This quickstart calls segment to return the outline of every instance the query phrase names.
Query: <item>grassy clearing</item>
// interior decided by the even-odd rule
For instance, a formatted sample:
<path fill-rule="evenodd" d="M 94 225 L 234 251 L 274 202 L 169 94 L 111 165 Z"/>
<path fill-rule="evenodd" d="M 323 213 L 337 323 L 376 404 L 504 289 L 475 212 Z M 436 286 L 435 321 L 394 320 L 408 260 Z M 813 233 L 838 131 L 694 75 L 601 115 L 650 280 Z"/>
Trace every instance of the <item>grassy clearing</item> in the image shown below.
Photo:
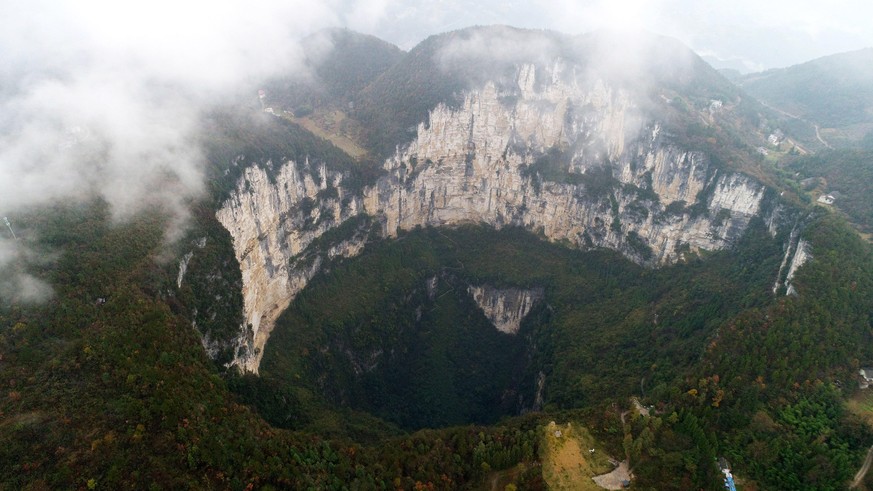
<path fill-rule="evenodd" d="M 852 397 L 847 400 L 847 407 L 849 411 L 864 419 L 869 424 L 873 427 L 873 390 L 869 389 L 864 390 L 858 390 Z"/>
<path fill-rule="evenodd" d="M 598 491 L 602 489 L 593 482 L 592 477 L 612 471 L 613 468 L 606 453 L 585 427 L 571 423 L 557 425 L 553 422 L 543 427 L 543 441 L 541 446 L 543 466 L 543 477 L 551 490 L 563 490 Z M 596 450 L 591 454 L 590 449 Z"/>
<path fill-rule="evenodd" d="M 343 129 L 347 126 L 355 126 L 342 111 L 336 110 L 331 111 L 317 112 L 305 117 L 296 117 L 286 111 L 282 116 L 306 129 L 316 135 L 329 141 L 353 158 L 358 159 L 362 158 L 367 155 L 367 151 L 356 143 Z"/>

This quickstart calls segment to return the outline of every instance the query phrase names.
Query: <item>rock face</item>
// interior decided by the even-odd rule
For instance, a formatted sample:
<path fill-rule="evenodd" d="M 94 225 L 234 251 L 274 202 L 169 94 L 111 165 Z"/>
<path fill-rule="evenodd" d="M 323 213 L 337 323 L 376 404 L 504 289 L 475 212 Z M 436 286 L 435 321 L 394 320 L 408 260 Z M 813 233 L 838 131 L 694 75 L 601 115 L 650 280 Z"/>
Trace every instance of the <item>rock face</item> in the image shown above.
<path fill-rule="evenodd" d="M 813 257 L 810 251 L 811 247 L 805 240 L 800 240 L 797 245 L 797 249 L 791 262 L 785 282 L 786 290 L 786 295 L 796 295 L 797 291 L 794 287 L 793 280 L 798 269 Z"/>
<path fill-rule="evenodd" d="M 386 238 L 419 226 L 448 226 L 465 223 L 523 227 L 554 241 L 564 241 L 579 248 L 606 247 L 617 250 L 636 262 L 653 266 L 676 261 L 685 253 L 726 248 L 744 232 L 751 218 L 759 213 L 766 188 L 751 178 L 715 168 L 704 153 L 683 149 L 665 132 L 663 123 L 644 112 L 632 93 L 578 75 L 560 60 L 549 67 L 518 66 L 514 84 L 487 83 L 479 90 L 469 91 L 460 107 L 439 106 L 431 111 L 428 121 L 419 125 L 416 138 L 384 162 L 385 175 L 357 197 L 343 191 L 341 175 L 287 161 L 271 177 L 265 168 L 247 168 L 235 191 L 216 214 L 231 234 L 243 276 L 246 323 L 240 338 L 236 365 L 256 373 L 262 351 L 276 318 L 320 268 L 322 255 L 307 263 L 299 256 L 313 240 L 355 215 L 364 213 L 380 224 Z M 331 254 L 349 256 L 359 253 L 363 238 L 337 245 Z M 514 321 L 494 322 L 508 330 L 517 329 Z"/>
<path fill-rule="evenodd" d="M 181 288 L 182 282 L 187 271 L 188 265 L 193 256 L 193 251 L 185 254 L 179 262 L 179 271 L 177 277 L 177 288 Z"/>
<path fill-rule="evenodd" d="M 522 320 L 526 317 L 537 302 L 543 298 L 544 292 L 542 288 L 532 289 L 519 289 L 515 288 L 497 289 L 488 285 L 468 287 L 468 291 L 477 304 L 496 329 L 507 334 L 515 335 L 519 331 Z"/>
<path fill-rule="evenodd" d="M 356 198 L 343 199 L 342 176 L 330 174 L 323 165 L 311 173 L 307 162 L 300 168 L 293 162 L 286 162 L 271 178 L 266 169 L 257 166 L 246 169 L 235 191 L 216 214 L 219 221 L 233 236 L 235 254 L 242 270 L 244 307 L 246 323 L 238 340 L 234 364 L 247 371 L 257 373 L 264 346 L 277 318 L 295 296 L 320 269 L 323 257 L 317 256 L 310 262 L 300 261 L 301 254 L 315 239 L 359 212 L 360 200 Z M 330 257 L 357 254 L 363 245 L 352 239 L 333 246 L 329 252 Z"/>
<path fill-rule="evenodd" d="M 462 223 L 484 223 L 498 228 L 508 225 L 522 226 L 555 241 L 565 240 L 579 247 L 609 247 L 620 251 L 639 263 L 653 264 L 674 262 L 685 248 L 690 251 L 723 249 L 739 236 L 760 208 L 765 188 L 745 175 L 717 171 L 702 153 L 685 151 L 666 139 L 658 122 L 645 120 L 627 93 L 606 87 L 598 82 L 586 87 L 579 82 L 566 83 L 560 75 L 563 65 L 557 64 L 545 85 L 537 91 L 533 66 L 520 68 L 516 88 L 498 90 L 494 83 L 468 95 L 459 109 L 439 106 L 431 112 L 429 123 L 419 125 L 417 138 L 384 164 L 389 175 L 364 193 L 365 212 L 382 219 L 387 237 L 420 225 L 441 226 Z M 534 175 L 544 162 L 564 178 L 565 182 L 547 182 Z M 688 213 L 684 206 L 699 202 L 709 213 Z"/>

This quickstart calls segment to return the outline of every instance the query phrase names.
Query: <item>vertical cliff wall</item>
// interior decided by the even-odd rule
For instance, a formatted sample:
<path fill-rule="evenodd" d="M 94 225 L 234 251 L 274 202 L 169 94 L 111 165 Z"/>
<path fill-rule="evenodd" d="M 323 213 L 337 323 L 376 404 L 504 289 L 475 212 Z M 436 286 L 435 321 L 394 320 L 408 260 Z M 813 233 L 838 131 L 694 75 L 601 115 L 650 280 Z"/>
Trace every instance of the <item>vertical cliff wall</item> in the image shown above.
<path fill-rule="evenodd" d="M 530 312 L 537 302 L 543 298 L 544 292 L 542 288 L 530 289 L 522 289 L 514 288 L 498 289 L 489 285 L 469 286 L 468 291 L 476 303 L 496 329 L 507 334 L 517 334 L 523 320 Z"/>
<path fill-rule="evenodd" d="M 359 198 L 347 196 L 342 186 L 342 175 L 329 173 L 324 165 L 311 169 L 308 163 L 301 165 L 288 161 L 275 170 L 254 166 L 246 169 L 235 190 L 216 215 L 221 224 L 228 230 L 233 238 L 235 255 L 241 267 L 243 278 L 243 294 L 246 323 L 237 342 L 236 364 L 248 371 L 257 372 L 263 348 L 277 318 L 295 296 L 319 270 L 324 259 L 320 256 L 311 257 L 309 261 L 299 261 L 301 253 L 317 238 L 360 212 Z M 361 246 L 356 240 L 336 243 L 329 253 L 330 256 L 357 254 Z"/>
<path fill-rule="evenodd" d="M 664 129 L 663 123 L 641 109 L 633 93 L 583 78 L 559 60 L 549 67 L 519 66 L 513 84 L 486 83 L 481 89 L 468 92 L 459 107 L 437 106 L 417 129 L 417 136 L 384 163 L 385 176 L 355 197 L 342 188 L 342 175 L 329 172 L 326 167 L 287 162 L 274 170 L 257 166 L 247 169 L 234 192 L 217 213 L 219 221 L 230 231 L 243 275 L 246 325 L 240 337 L 236 364 L 255 373 L 266 341 L 277 317 L 320 268 L 323 255 L 302 262 L 301 253 L 319 236 L 361 212 L 378 222 L 386 238 L 419 226 L 448 226 L 465 223 L 523 227 L 553 241 L 565 241 L 579 248 L 606 247 L 618 250 L 634 261 L 652 266 L 676 261 L 685 253 L 726 248 L 743 234 L 751 218 L 760 212 L 766 188 L 750 177 L 715 167 L 705 153 L 683 149 Z M 361 251 L 362 238 L 335 245 L 332 255 L 352 256 Z"/>
<path fill-rule="evenodd" d="M 788 295 L 796 295 L 797 291 L 792 283 L 798 269 L 808 261 L 812 259 L 811 248 L 810 244 L 804 240 L 800 240 L 797 245 L 796 250 L 792 259 L 790 265 L 785 281 L 786 293 Z"/>
<path fill-rule="evenodd" d="M 457 110 L 441 105 L 431 112 L 428 123 L 419 125 L 417 138 L 385 163 L 389 175 L 364 193 L 364 210 L 382 219 L 386 236 L 422 225 L 440 226 L 461 223 L 485 223 L 498 228 L 507 225 L 523 226 L 552 240 L 564 240 L 581 247 L 610 247 L 641 263 L 656 264 L 674 261 L 683 250 L 714 250 L 726 247 L 743 232 L 751 217 L 758 213 L 766 189 L 749 177 L 715 169 L 703 153 L 683 150 L 664 135 L 660 122 L 647 120 L 627 92 L 606 87 L 599 81 L 584 87 L 579 80 L 569 84 L 557 74 L 541 85 L 533 83 L 534 67 L 520 67 L 516 88 L 498 89 L 493 83 L 469 94 Z M 539 172 L 544 165 L 561 179 L 550 182 Z M 699 204 L 695 214 L 684 207 Z M 553 70 L 564 70 L 559 62 Z"/>

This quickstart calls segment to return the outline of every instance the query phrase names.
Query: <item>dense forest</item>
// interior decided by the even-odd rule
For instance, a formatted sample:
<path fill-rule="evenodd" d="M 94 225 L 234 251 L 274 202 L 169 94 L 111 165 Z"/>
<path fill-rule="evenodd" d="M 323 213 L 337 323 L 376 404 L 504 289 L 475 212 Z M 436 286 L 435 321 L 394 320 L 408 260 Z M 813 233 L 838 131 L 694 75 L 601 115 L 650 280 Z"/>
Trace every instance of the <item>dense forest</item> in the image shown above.
<path fill-rule="evenodd" d="M 712 176 L 726 168 L 741 168 L 776 189 L 790 190 L 780 207 L 782 229 L 756 216 L 733 247 L 713 252 L 684 249 L 677 263 L 646 268 L 609 249 L 578 250 L 517 227 L 416 228 L 386 240 L 376 219 L 362 214 L 326 233 L 294 259 L 304 261 L 353 232 L 370 236 L 357 258 L 326 258 L 320 271 L 280 317 L 266 347 L 258 375 L 239 373 L 229 344 L 243 328 L 243 279 L 231 238 L 214 216 L 248 165 L 260 165 L 270 174 L 287 159 L 309 166 L 325 163 L 353 193 L 374 182 L 381 170 L 377 157 L 391 152 L 436 103 L 457 103 L 459 92 L 485 74 L 506 77 L 511 63 L 501 60 L 441 79 L 434 58 L 442 42 L 470 40 L 471 30 L 430 38 L 405 56 L 391 45 L 343 31 L 328 34 L 350 49 L 343 58 L 309 58 L 326 85 L 314 93 L 277 78 L 267 87 L 292 109 L 335 97 L 370 130 L 363 137 L 372 157 L 357 160 L 289 120 L 268 115 L 246 105 L 214 108 L 204 116 L 202 143 L 207 161 L 207 194 L 189 203 L 190 218 L 180 239 L 166 239 L 172 216 L 151 209 L 119 221 L 106 202 L 58 203 L 10 216 L 18 235 L 8 252 L 16 258 L 0 274 L 27 273 L 50 286 L 51 297 L 37 303 L 0 298 L 0 490 L 85 489 L 495 489 L 547 489 L 543 431 L 552 420 L 585 428 L 600 451 L 630 463 L 634 489 L 724 489 L 718 458 L 726 458 L 748 489 L 845 489 L 873 441 L 873 407 L 860 414 L 845 402 L 859 394 L 857 369 L 873 365 L 873 247 L 855 231 L 872 227 L 870 153 L 859 149 L 792 157 L 782 169 L 754 156 L 748 124 L 767 129 L 777 120 L 708 67 L 684 75 L 659 65 L 659 83 L 686 94 L 669 103 L 675 142 L 712 155 Z M 513 335 L 496 330 L 468 290 L 482 285 L 503 289 L 534 289 L 543 293 Z M 590 192 L 608 194 L 621 183 L 606 169 L 571 175 L 558 148 L 528 165 L 529 177 L 547 181 L 583 183 Z M 785 287 L 784 262 L 800 238 L 811 256 Z M 801 196 L 817 189 L 840 192 L 836 210 L 807 203 Z M 696 123 L 715 97 L 735 110 L 712 124 Z M 703 204 L 692 210 L 676 201 L 679 215 L 709 213 Z M 572 47 L 581 51 L 597 40 L 581 36 Z M 628 236 L 643 256 L 647 246 L 639 236 Z M 392 91 L 392 107 L 378 105 Z M 362 74 L 349 80 L 349 67 Z"/>
<path fill-rule="evenodd" d="M 817 122 L 825 127 L 836 128 L 847 127 L 855 124 L 871 122 L 870 110 L 873 105 L 873 67 L 873 48 L 828 56 L 790 67 L 745 75 L 736 82 L 751 95 L 799 117 Z"/>
<path fill-rule="evenodd" d="M 845 214 L 854 223 L 867 233 L 873 232 L 873 202 L 870 198 L 870 193 L 873 188 L 873 150 L 855 150 L 845 149 L 824 151 L 813 155 L 795 159 L 788 163 L 786 168 L 798 173 L 797 180 L 804 184 L 806 189 L 819 195 L 830 194 L 835 198 L 834 206 Z"/>
<path fill-rule="evenodd" d="M 298 486 L 369 488 L 413 487 L 417 482 L 447 489 L 476 485 L 489 471 L 529 463 L 519 479 L 532 488 L 542 485 L 537 473 L 538 426 L 563 414 L 589 425 L 598 437 L 636 462 L 637 486 L 664 489 L 712 488 L 718 484 L 718 470 L 706 460 L 723 454 L 766 489 L 795 489 L 812 482 L 819 489 L 839 489 L 855 470 L 873 433 L 844 409 L 842 399 L 855 391 L 854 370 L 873 358 L 870 325 L 873 308 L 873 256 L 868 246 L 834 216 L 820 215 L 806 229 L 816 259 L 799 271 L 797 297 L 774 296 L 768 291 L 782 248 L 758 224 L 737 248 L 660 270 L 644 270 L 611 252 L 578 253 L 513 229 L 497 232 L 473 228 L 412 231 L 397 241 L 378 244 L 359 258 L 336 265 L 301 296 L 283 318 L 259 379 L 222 375 L 204 354 L 183 300 L 175 292 L 173 264 L 166 265 L 160 214 L 147 214 L 121 225 L 111 224 L 104 204 L 78 207 L 57 206 L 17 218 L 23 237 L 48 250 L 63 251 L 52 264 L 31 264 L 30 269 L 53 285 L 55 298 L 49 305 L 3 305 L 0 459 L 5 486 L 17 489 L 76 486 L 85 488 Z M 465 283 L 546 287 L 546 303 L 531 314 L 515 340 L 492 329 L 463 293 Z M 393 336 L 397 355 L 378 370 L 362 375 L 350 367 L 350 354 L 362 354 Z M 530 373 L 541 370 L 548 375 L 543 411 L 516 418 L 532 390 Z M 613 407 L 626 407 L 629 394 L 639 396 L 658 411 L 623 428 Z M 434 274 L 440 277 L 439 297 L 429 301 L 423 283 Z M 459 426 L 408 433 L 418 427 L 464 424 L 477 420 L 492 426 Z M 507 389 L 515 389 L 511 405 L 500 399 Z M 415 320 L 416 307 L 432 308 Z M 535 356 L 518 359 L 535 344 Z"/>
<path fill-rule="evenodd" d="M 503 468 L 536 456 L 535 419 L 517 419 L 495 427 L 465 427 L 397 436 L 376 446 L 362 446 L 344 438 L 327 440 L 312 433 L 297 433 L 273 429 L 229 392 L 228 385 L 205 354 L 182 305 L 173 298 L 173 271 L 160 258 L 167 252 L 162 241 L 163 216 L 151 214 L 138 217 L 125 224 L 112 224 L 104 203 L 78 207 L 57 206 L 18 218 L 23 237 L 48 250 L 64 250 L 54 263 L 31 267 L 55 289 L 52 303 L 41 305 L 3 305 L 0 313 L 3 329 L 0 333 L 0 368 L 3 396 L 0 406 L 0 484 L 5 489 L 231 488 L 261 487 L 382 489 L 434 485 L 449 489 L 476 483 L 486 470 Z M 536 487 L 536 474 L 525 477 Z"/>

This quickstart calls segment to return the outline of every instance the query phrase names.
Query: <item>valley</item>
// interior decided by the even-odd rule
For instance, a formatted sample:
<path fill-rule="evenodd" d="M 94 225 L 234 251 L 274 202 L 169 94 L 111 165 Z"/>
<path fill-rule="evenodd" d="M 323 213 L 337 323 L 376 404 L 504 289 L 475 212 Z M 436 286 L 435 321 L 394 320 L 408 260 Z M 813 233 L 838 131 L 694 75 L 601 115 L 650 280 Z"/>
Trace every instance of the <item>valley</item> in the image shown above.
<path fill-rule="evenodd" d="M 1 253 L 17 259 L 4 271 L 45 283 L 52 293 L 48 303 L 0 301 L 0 489 L 621 489 L 724 489 L 719 459 L 726 459 L 750 489 L 866 489 L 873 428 L 869 396 L 857 389 L 858 368 L 873 363 L 873 249 L 856 232 L 871 233 L 869 149 L 819 131 L 818 108 L 757 101 L 743 90 L 765 94 L 778 72 L 733 84 L 677 40 L 649 34 L 628 38 L 604 32 L 576 35 L 492 25 L 434 35 L 406 51 L 377 38 L 337 28 L 313 33 L 300 43 L 301 76 L 281 74 L 256 82 L 263 92 L 212 105 L 198 116 L 205 190 L 185 200 L 184 228 L 171 206 L 146 209 L 120 220 L 105 197 L 72 204 L 60 201 L 11 215 L 18 236 Z M 804 108 L 803 119 L 786 125 L 785 111 Z M 834 207 L 814 204 L 823 193 L 837 193 Z"/>

